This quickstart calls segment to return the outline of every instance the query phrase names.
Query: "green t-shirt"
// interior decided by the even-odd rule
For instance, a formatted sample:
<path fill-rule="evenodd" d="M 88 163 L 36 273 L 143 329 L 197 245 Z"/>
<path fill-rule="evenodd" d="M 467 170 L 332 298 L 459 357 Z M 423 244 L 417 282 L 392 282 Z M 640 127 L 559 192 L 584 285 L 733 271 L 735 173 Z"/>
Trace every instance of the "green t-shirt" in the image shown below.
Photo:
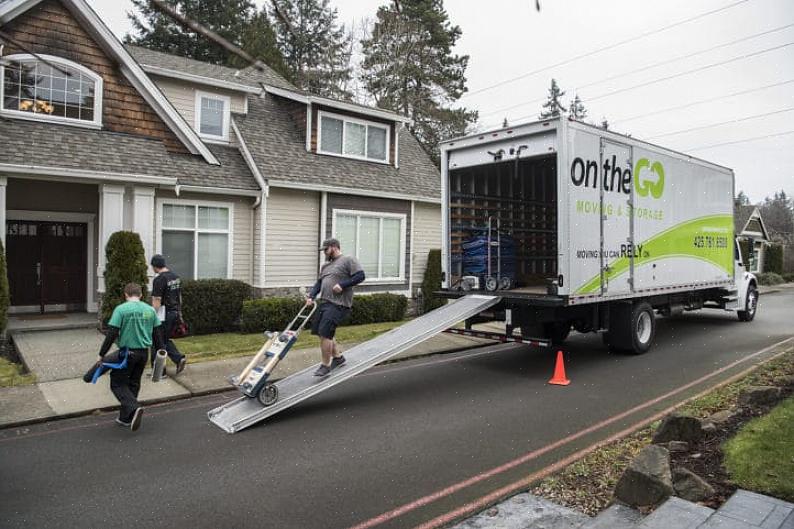
<path fill-rule="evenodd" d="M 120 347 L 126 347 L 132 349 L 142 349 L 149 348 L 152 344 L 152 335 L 153 329 L 161 324 L 153 307 L 141 301 L 126 301 L 115 308 L 108 325 L 120 328 L 120 334 L 116 344 Z"/>

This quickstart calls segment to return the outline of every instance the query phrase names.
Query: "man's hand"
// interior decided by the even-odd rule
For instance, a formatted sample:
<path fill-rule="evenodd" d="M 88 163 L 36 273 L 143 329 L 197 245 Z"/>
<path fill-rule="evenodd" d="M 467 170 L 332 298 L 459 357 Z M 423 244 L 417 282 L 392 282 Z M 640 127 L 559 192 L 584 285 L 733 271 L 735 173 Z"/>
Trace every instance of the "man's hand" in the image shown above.
<path fill-rule="evenodd" d="M 343 289 L 337 282 L 332 288 L 333 292 L 337 294 L 341 293 L 343 290 Z"/>
<path fill-rule="evenodd" d="M 99 364 L 103 362 L 104 362 L 104 358 L 102 356 L 98 355 L 96 363 Z"/>
<path fill-rule="evenodd" d="M 311 297 L 306 297 L 306 306 L 312 306 L 314 303 L 314 299 L 310 298 Z"/>

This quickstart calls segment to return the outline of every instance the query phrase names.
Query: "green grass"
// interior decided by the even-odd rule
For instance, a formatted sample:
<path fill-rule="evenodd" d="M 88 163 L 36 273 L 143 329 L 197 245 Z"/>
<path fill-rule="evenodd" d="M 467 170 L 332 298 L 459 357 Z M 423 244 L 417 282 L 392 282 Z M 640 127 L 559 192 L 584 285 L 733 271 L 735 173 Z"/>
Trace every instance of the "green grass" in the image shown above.
<path fill-rule="evenodd" d="M 739 487 L 769 494 L 788 501 L 794 501 L 794 396 L 777 406 L 768 414 L 753 420 L 746 424 L 735 437 L 728 441 L 723 448 L 725 455 L 725 466 Z"/>
<path fill-rule="evenodd" d="M 0 358 L 0 387 L 8 387 L 35 383 L 35 375 L 29 374 L 23 374 L 23 367 L 19 364 L 14 363 L 4 358 Z"/>
<path fill-rule="evenodd" d="M 262 333 L 245 334 L 237 333 L 219 333 L 187 337 L 174 340 L 177 347 L 182 353 L 186 354 L 190 363 L 251 355 L 255 353 L 264 345 L 266 338 Z M 336 334 L 337 341 L 342 344 L 364 342 L 405 323 L 404 321 L 371 324 L 339 327 Z M 319 347 L 319 338 L 305 330 L 300 336 L 294 347 L 300 349 Z"/>

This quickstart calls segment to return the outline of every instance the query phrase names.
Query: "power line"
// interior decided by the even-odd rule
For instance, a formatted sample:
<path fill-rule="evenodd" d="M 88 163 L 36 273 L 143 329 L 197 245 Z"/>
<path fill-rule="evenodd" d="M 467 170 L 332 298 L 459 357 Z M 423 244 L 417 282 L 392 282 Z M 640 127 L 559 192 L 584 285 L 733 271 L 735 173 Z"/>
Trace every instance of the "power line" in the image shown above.
<path fill-rule="evenodd" d="M 697 148 L 687 149 L 687 151 L 695 151 L 708 149 L 723 146 L 745 143 L 765 139 L 783 136 L 786 135 L 794 134 L 794 130 L 791 130 L 783 132 L 761 136 L 752 137 L 734 141 L 707 145 L 698 147 Z"/>
<path fill-rule="evenodd" d="M 794 45 L 794 41 L 784 44 L 721 61 L 659 78 L 638 84 L 610 91 L 593 97 L 585 98 L 588 103 L 628 91 L 673 79 L 700 72 L 724 65 L 781 49 Z M 535 114 L 531 114 L 515 118 L 515 120 L 527 119 Z"/>
<path fill-rule="evenodd" d="M 644 139 L 649 140 L 681 134 L 689 132 L 711 128 L 750 120 L 773 115 L 794 111 L 794 107 L 790 107 L 788 108 L 782 109 L 765 113 L 757 114 L 736 119 L 708 125 L 695 127 L 646 137 Z"/>
<path fill-rule="evenodd" d="M 704 49 L 681 56 L 647 65 L 630 71 L 608 77 L 576 87 L 576 91 L 586 88 L 594 86 L 602 83 L 631 75 L 676 62 L 687 59 L 722 48 L 729 46 L 794 27 L 794 23 L 789 24 L 717 45 Z M 481 114 L 481 116 L 489 116 L 541 101 L 546 97 L 520 103 L 507 107 Z"/>
<path fill-rule="evenodd" d="M 578 55 L 555 64 L 531 71 L 510 79 L 505 80 L 483 88 L 469 92 L 463 95 L 462 98 L 469 97 L 492 89 L 507 84 L 532 76 L 550 69 L 565 65 L 578 60 L 592 56 L 597 54 L 641 39 L 696 20 L 724 11 L 749 1 L 750 0 L 741 0 L 726 6 L 697 15 L 643 34 L 638 35 L 597 49 L 583 54 Z"/>
<path fill-rule="evenodd" d="M 713 102 L 737 96 L 755 92 L 775 87 L 782 86 L 789 84 L 794 83 L 794 79 L 788 80 L 759 87 L 740 91 L 720 96 L 704 99 L 681 105 L 635 115 L 627 118 L 622 119 L 612 120 L 611 123 L 623 123 L 676 110 L 680 110 L 701 104 Z"/>

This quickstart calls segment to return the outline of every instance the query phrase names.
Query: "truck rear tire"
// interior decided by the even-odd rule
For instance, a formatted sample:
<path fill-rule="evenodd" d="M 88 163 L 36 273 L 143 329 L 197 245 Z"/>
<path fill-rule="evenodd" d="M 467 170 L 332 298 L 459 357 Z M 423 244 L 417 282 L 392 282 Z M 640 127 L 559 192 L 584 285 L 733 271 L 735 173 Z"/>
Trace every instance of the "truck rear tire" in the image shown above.
<path fill-rule="evenodd" d="M 632 354 L 643 354 L 649 350 L 655 335 L 655 314 L 651 305 L 645 301 L 634 304 L 623 304 L 615 305 L 611 310 L 608 342 L 611 350 Z"/>
<path fill-rule="evenodd" d="M 737 311 L 738 320 L 745 322 L 749 322 L 753 320 L 757 312 L 758 296 L 758 292 L 755 286 L 751 284 L 748 288 L 746 296 L 745 305 L 746 310 Z"/>

